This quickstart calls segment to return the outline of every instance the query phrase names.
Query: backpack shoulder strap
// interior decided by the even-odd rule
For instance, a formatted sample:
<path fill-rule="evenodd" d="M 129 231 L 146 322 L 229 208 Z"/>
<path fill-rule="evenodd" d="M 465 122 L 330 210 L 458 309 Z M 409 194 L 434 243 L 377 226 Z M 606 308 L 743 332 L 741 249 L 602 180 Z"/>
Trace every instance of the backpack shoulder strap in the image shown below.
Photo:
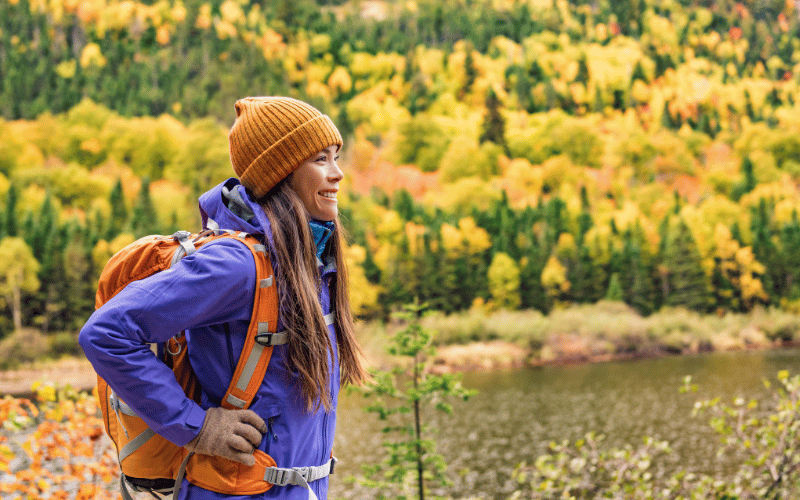
<path fill-rule="evenodd" d="M 234 238 L 245 243 L 253 254 L 256 266 L 256 285 L 253 310 L 244 346 L 231 382 L 221 403 L 222 407 L 230 409 L 241 409 L 248 408 L 262 382 L 271 358 L 273 346 L 288 343 L 288 336 L 285 332 L 277 333 L 278 305 L 278 294 L 272 266 L 266 247 L 254 237 L 245 233 L 240 233 Z"/>

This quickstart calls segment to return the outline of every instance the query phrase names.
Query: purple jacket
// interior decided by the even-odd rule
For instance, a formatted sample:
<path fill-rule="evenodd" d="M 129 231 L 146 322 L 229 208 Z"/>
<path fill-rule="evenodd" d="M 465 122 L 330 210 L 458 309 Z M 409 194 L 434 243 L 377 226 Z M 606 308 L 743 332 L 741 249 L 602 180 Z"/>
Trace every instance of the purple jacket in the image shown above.
<path fill-rule="evenodd" d="M 170 272 L 160 273 L 129 285 L 92 315 L 80 332 L 79 343 L 99 375 L 158 433 L 182 447 L 196 436 L 202 426 L 207 407 L 218 406 L 227 389 L 242 350 L 252 311 L 256 277 L 253 257 L 247 247 L 234 240 L 221 240 L 202 247 L 176 264 Z M 285 346 L 276 346 L 263 382 L 250 407 L 268 423 L 269 430 L 259 447 L 274 458 L 278 467 L 318 466 L 327 462 L 331 454 L 336 418 L 335 410 L 307 412 L 297 384 L 286 382 L 294 379 L 285 369 Z M 248 232 L 272 247 L 270 224 L 259 205 L 250 199 L 237 179 L 230 179 L 200 196 L 200 209 L 205 228 L 211 218 L 220 228 Z M 201 406 L 186 397 L 167 367 L 153 355 L 148 343 L 164 342 L 182 329 L 187 332 L 190 361 L 202 388 Z M 211 492 L 190 484 L 185 479 L 179 496 L 184 499 L 274 498 L 308 500 L 308 492 L 300 486 L 273 487 L 263 495 L 236 497 Z M 330 283 L 336 264 L 329 262 L 320 266 L 322 284 L 319 295 L 324 315 L 330 312 Z M 330 388 L 335 409 L 339 388 L 339 360 L 333 355 Z M 327 499 L 328 477 L 309 483 L 319 500 Z M 329 334 L 336 352 L 336 338 L 333 326 L 329 326 Z"/>

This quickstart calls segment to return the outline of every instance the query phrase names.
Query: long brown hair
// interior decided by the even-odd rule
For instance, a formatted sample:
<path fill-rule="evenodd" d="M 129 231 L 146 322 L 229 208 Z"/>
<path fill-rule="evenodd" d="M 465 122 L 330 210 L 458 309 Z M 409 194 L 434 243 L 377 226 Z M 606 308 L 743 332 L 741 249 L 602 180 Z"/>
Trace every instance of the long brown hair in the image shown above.
<path fill-rule="evenodd" d="M 271 225 L 276 261 L 275 271 L 279 289 L 281 321 L 284 329 L 290 333 L 286 359 L 289 370 L 296 371 L 308 411 L 315 409 L 321 404 L 327 412 L 332 409 L 330 386 L 331 377 L 329 361 L 334 354 L 318 297 L 318 288 L 321 280 L 316 261 L 315 248 L 305 209 L 299 197 L 289 185 L 286 177 L 259 201 Z M 337 271 L 333 276 L 331 286 L 331 309 L 336 313 L 334 319 L 342 384 L 362 385 L 367 375 L 361 363 L 362 352 L 355 338 L 352 315 L 349 300 L 347 271 L 344 256 L 344 238 L 342 226 L 337 215 L 334 232 L 329 239 L 327 252 L 335 258 Z"/>

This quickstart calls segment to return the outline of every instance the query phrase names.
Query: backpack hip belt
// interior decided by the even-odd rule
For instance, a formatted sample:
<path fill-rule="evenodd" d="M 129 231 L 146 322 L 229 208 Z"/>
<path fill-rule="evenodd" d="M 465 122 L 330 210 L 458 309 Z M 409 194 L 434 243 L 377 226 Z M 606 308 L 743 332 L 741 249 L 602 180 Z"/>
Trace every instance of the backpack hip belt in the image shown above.
<path fill-rule="evenodd" d="M 298 485 L 306 488 L 312 495 L 309 483 L 322 479 L 333 473 L 337 459 L 333 456 L 324 465 L 307 467 L 279 468 L 271 456 L 257 449 L 254 454 L 257 463 L 251 467 L 219 457 L 191 454 L 186 458 L 176 480 L 173 500 L 177 499 L 184 468 L 190 483 L 217 493 L 243 495 L 254 495 L 266 492 L 274 486 Z"/>

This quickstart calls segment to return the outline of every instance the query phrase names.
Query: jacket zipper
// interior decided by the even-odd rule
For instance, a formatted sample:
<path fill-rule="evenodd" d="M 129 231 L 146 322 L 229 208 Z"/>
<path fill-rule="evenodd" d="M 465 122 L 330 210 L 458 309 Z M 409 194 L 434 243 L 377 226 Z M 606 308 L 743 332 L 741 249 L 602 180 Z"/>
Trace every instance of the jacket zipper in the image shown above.
<path fill-rule="evenodd" d="M 323 409 L 324 413 L 323 417 L 322 434 L 321 438 L 322 440 L 322 447 L 323 455 L 320 463 L 326 463 L 330 457 L 325 455 L 325 452 L 327 448 L 328 436 L 329 433 L 328 428 L 328 421 L 329 417 L 328 412 Z M 333 374 L 331 372 L 329 387 L 331 398 L 334 394 L 334 383 L 335 385 Z M 335 368 L 336 355 L 335 352 L 331 354 L 331 371 Z M 331 411 L 335 411 L 333 408 Z"/>
<path fill-rule="evenodd" d="M 277 441 L 278 439 L 277 435 L 275 435 L 273 428 L 273 424 L 275 417 L 269 417 L 267 426 L 268 428 L 266 436 L 265 453 L 269 454 L 270 450 L 270 446 L 272 441 Z"/>
<path fill-rule="evenodd" d="M 234 360 L 233 349 L 231 335 L 230 327 L 227 322 L 222 324 L 225 331 L 229 362 L 231 369 L 231 374 L 235 373 L 236 365 L 235 367 Z"/>

